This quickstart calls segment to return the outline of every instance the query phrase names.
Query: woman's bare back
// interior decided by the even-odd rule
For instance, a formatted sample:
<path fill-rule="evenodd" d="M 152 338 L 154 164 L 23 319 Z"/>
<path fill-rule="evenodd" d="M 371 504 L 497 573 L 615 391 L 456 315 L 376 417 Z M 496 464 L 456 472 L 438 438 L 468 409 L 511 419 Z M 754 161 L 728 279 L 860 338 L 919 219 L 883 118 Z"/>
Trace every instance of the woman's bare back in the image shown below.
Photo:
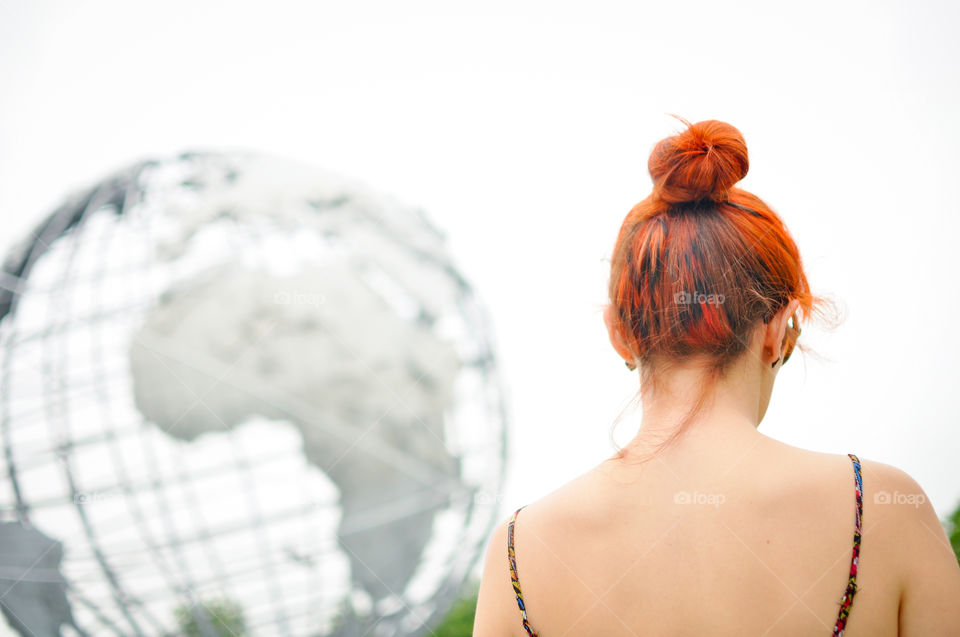
<path fill-rule="evenodd" d="M 718 444 L 707 437 L 670 449 L 644 462 L 608 460 L 520 512 L 515 527 L 516 564 L 529 621 L 539 637 L 639 635 L 831 635 L 849 578 L 855 526 L 855 480 L 851 458 L 796 449 L 755 432 Z M 864 460 L 862 538 L 856 593 L 844 636 L 863 636 L 960 634 L 956 611 L 945 608 L 938 619 L 915 594 L 933 578 L 960 596 L 960 569 L 943 559 L 950 546 L 923 492 L 909 476 L 889 466 Z M 493 536 L 488 563 L 484 586 L 478 606 L 490 603 L 503 607 L 503 631 L 475 634 L 526 635 L 507 568 L 505 524 Z M 915 604 L 918 616 L 904 618 Z M 486 583 L 497 576 L 498 586 Z"/>

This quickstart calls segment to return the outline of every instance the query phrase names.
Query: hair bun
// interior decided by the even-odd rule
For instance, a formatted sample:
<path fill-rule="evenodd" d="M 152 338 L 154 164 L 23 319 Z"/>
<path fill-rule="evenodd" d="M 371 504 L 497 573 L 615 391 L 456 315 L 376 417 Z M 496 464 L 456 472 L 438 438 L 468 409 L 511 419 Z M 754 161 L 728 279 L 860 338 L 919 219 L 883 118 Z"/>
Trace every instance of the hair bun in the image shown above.
<path fill-rule="evenodd" d="M 649 159 L 648 168 L 654 183 L 653 194 L 667 204 L 676 204 L 707 199 L 724 200 L 729 190 L 747 174 L 749 165 L 746 144 L 740 131 L 728 123 L 715 120 L 708 120 L 692 124 L 678 117 L 688 126 L 686 130 L 660 141 L 653 150 Z"/>

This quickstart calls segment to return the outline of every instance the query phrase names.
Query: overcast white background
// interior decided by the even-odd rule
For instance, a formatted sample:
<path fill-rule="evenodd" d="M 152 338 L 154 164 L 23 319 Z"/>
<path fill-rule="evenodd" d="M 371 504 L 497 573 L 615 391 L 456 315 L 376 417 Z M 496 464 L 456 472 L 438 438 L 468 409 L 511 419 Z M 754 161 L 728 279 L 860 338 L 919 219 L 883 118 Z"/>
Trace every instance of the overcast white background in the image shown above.
<path fill-rule="evenodd" d="M 680 126 L 667 112 L 691 119 L 724 119 L 741 129 L 748 143 L 752 169 L 743 184 L 779 211 L 798 242 L 814 292 L 834 297 L 845 311 L 844 323 L 831 334 L 806 328 L 802 340 L 826 358 L 796 355 L 780 374 L 761 431 L 797 446 L 882 461 L 904 468 L 920 482 L 942 517 L 960 502 L 960 358 L 957 241 L 960 224 L 960 40 L 956 36 L 958 5 L 948 3 L 814 2 L 786 7 L 772 3 L 348 2 L 280 2 L 0 2 L 0 248 L 5 249 L 68 194 L 135 160 L 190 149 L 249 148 L 292 157 L 367 183 L 427 212 L 448 236 L 450 250 L 489 306 L 510 401 L 510 466 L 499 517 L 555 488 L 612 454 L 607 432 L 638 382 L 608 346 L 601 318 L 611 249 L 624 214 L 651 189 L 645 162 L 654 143 Z M 640 419 L 636 413 L 617 429 L 625 442 Z"/>

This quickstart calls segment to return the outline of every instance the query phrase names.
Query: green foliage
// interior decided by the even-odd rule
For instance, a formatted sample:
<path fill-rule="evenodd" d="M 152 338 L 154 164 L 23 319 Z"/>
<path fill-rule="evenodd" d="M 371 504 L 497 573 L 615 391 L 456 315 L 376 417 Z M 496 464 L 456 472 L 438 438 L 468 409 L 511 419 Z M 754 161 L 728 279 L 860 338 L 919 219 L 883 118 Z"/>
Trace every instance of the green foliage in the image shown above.
<path fill-rule="evenodd" d="M 329 632 L 325 634 L 329 637 L 344 637 L 362 635 L 370 635 L 378 622 L 377 618 L 372 616 L 368 613 L 358 613 L 347 600 L 343 600 L 337 613 L 333 619 L 332 626 Z"/>
<path fill-rule="evenodd" d="M 479 582 L 470 582 L 465 588 L 459 600 L 455 603 L 439 625 L 433 628 L 430 634 L 434 637 L 471 637 L 474 620 Z M 377 622 L 376 618 L 368 615 L 356 613 L 346 602 L 341 608 L 334 619 L 330 637 L 335 637 L 373 634 L 372 630 Z"/>
<path fill-rule="evenodd" d="M 444 619 L 433 631 L 434 637 L 471 637 L 476 608 L 479 581 L 474 580 L 467 583 L 461 593 L 460 599 L 454 604 Z"/>
<path fill-rule="evenodd" d="M 472 634 L 477 598 L 475 593 L 459 600 L 452 608 L 443 621 L 433 632 L 435 637 L 470 637 Z"/>
<path fill-rule="evenodd" d="M 954 512 L 947 520 L 945 525 L 953 550 L 960 564 L 960 504 Z"/>
<path fill-rule="evenodd" d="M 194 605 L 188 603 L 182 604 L 175 609 L 175 613 L 180 632 L 183 637 L 210 637 L 210 628 L 217 637 L 242 637 L 247 633 L 242 611 L 239 605 L 228 599 L 215 599 Z M 208 627 L 205 632 L 204 626 Z"/>

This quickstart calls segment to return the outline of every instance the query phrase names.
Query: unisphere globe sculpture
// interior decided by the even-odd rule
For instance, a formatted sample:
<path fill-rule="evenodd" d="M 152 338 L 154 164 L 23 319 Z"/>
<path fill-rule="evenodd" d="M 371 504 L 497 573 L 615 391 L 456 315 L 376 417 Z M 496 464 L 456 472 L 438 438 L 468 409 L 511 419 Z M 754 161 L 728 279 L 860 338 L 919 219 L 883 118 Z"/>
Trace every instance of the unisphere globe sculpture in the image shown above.
<path fill-rule="evenodd" d="M 252 153 L 196 153 L 134 165 L 62 205 L 8 255 L 0 275 L 0 566 L 4 583 L 0 606 L 7 623 L 21 635 L 223 635 L 421 635 L 445 613 L 481 551 L 494 522 L 505 457 L 505 418 L 489 327 L 474 292 L 448 258 L 441 236 L 419 212 L 352 183 L 295 164 Z"/>

